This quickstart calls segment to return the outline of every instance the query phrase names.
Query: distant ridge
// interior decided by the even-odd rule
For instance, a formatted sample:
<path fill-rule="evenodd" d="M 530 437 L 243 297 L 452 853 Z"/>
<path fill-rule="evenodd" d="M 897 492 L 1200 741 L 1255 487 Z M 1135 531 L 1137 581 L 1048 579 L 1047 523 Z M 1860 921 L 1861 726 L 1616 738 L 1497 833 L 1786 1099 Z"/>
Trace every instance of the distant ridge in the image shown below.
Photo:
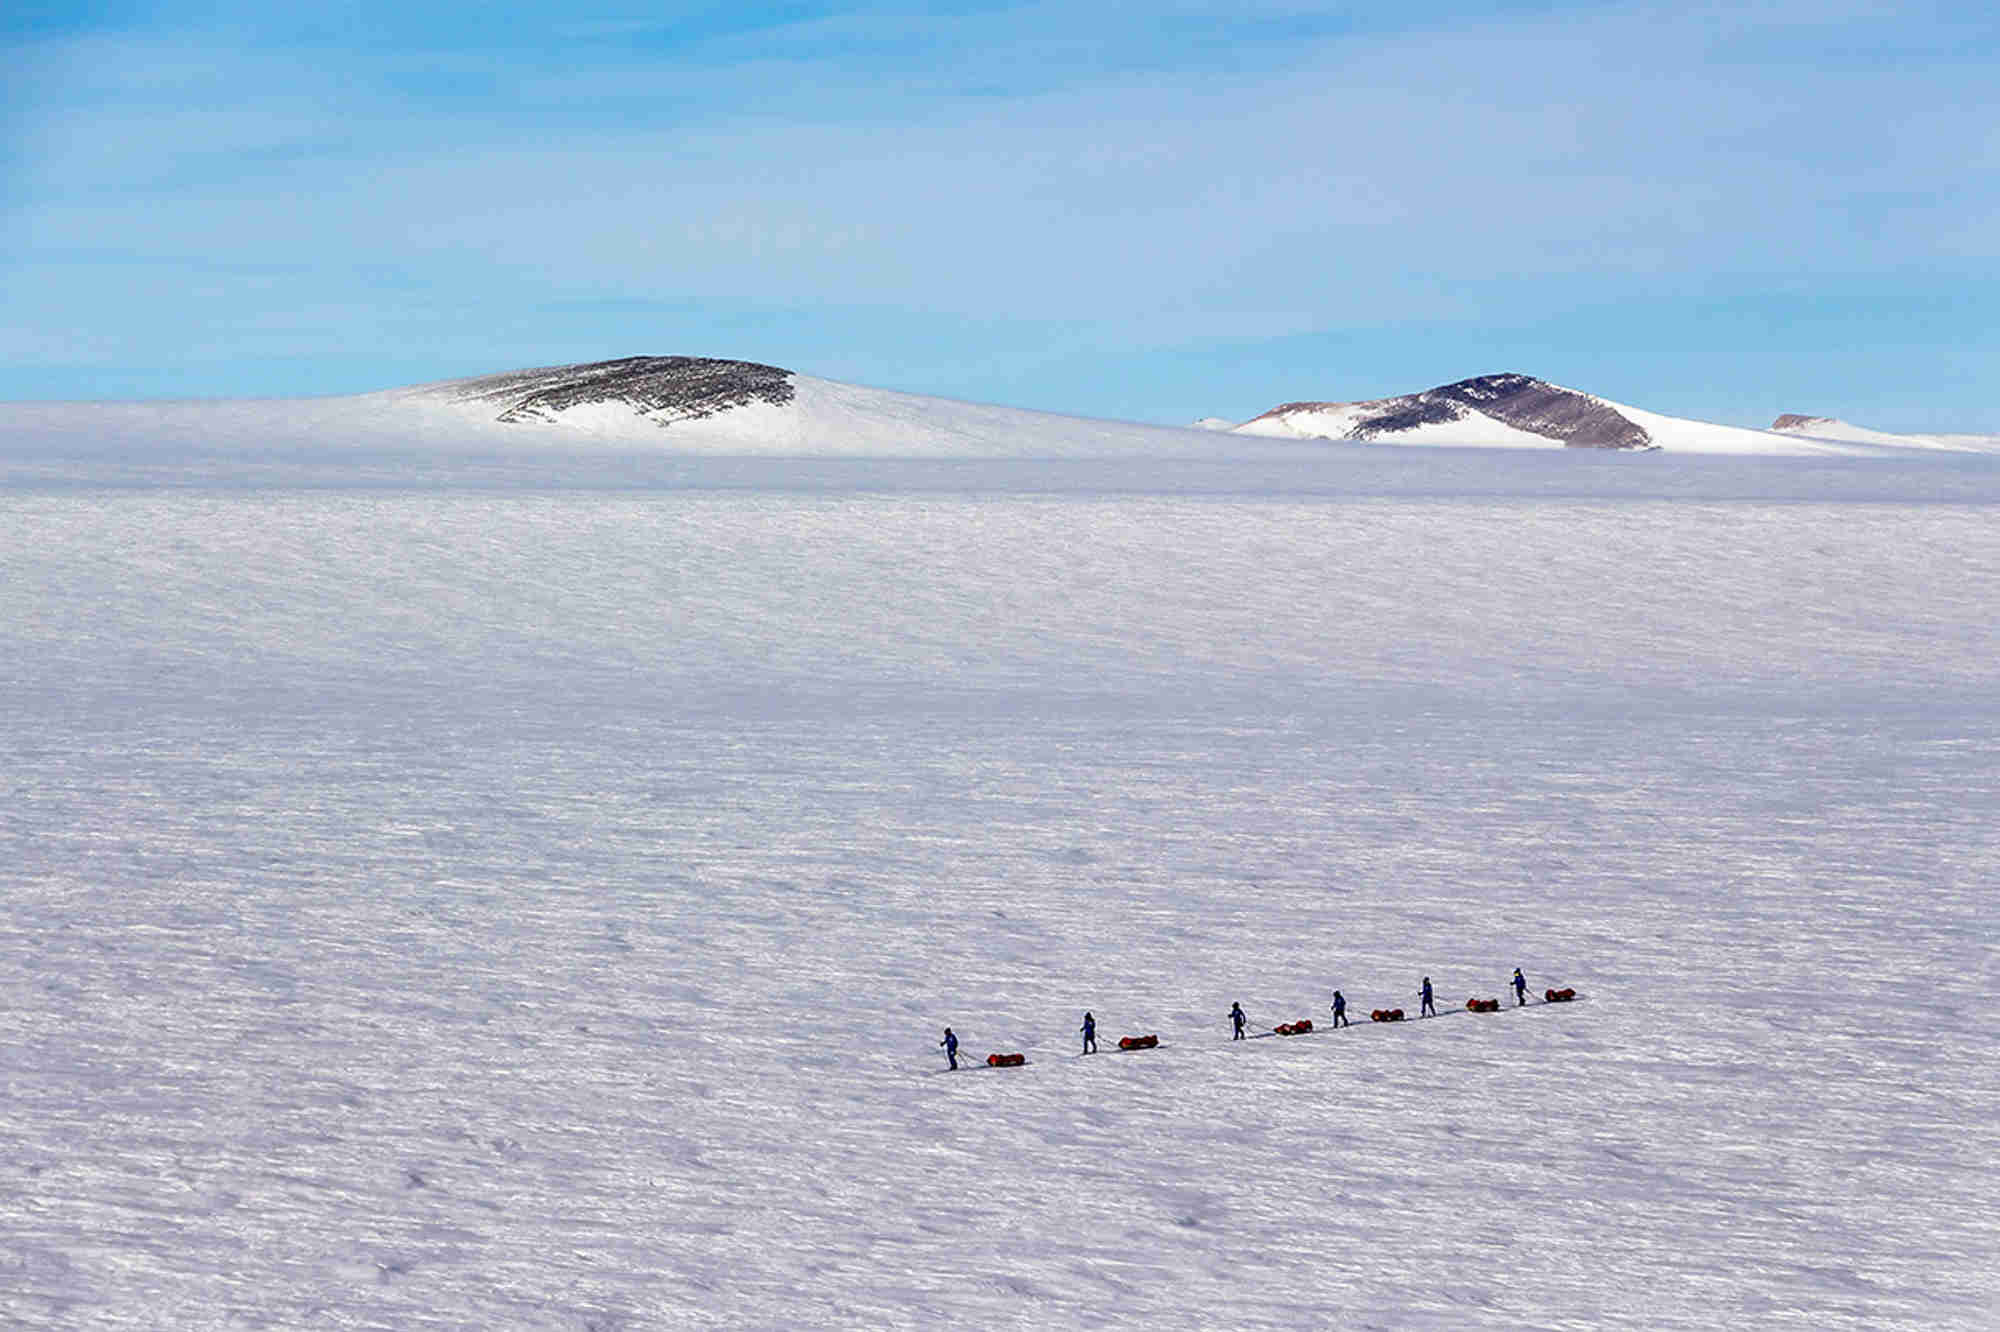
<path fill-rule="evenodd" d="M 1895 448 L 1967 453 L 1985 453 L 2000 452 L 2000 436 L 1968 434 L 1898 434 L 1855 425 L 1835 417 L 1787 413 L 1777 417 L 1770 429 L 1777 433 L 1845 443 Z"/>
<path fill-rule="evenodd" d="M 1910 456 L 1922 453 L 2000 453 L 2000 436 L 1889 436 L 1825 418 L 1786 415 L 1775 429 L 1751 429 L 1658 414 L 1514 372 L 1486 375 L 1375 401 L 1291 401 L 1240 424 L 1208 417 L 1185 427 L 1093 419 L 841 383 L 755 361 L 697 356 L 632 356 L 609 360 L 538 367 L 336 397 L 178 402 L 0 403 L 0 459 L 220 458 L 539 455 L 609 453 L 844 458 L 1288 459 L 1325 452 L 1325 443 L 1452 449 L 1561 449 L 1608 454 L 1684 453 L 1765 456 Z"/>

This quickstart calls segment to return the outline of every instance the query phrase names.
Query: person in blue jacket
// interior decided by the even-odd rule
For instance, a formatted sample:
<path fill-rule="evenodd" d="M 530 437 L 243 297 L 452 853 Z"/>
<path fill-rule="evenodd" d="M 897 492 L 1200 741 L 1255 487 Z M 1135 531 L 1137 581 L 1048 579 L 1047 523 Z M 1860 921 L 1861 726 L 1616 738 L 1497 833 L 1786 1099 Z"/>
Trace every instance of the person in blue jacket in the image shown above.
<path fill-rule="evenodd" d="M 1344 995 L 1337 989 L 1333 995 L 1332 1009 L 1335 1027 L 1351 1025 L 1345 1016 L 1346 1004 Z"/>
<path fill-rule="evenodd" d="M 1093 1013 L 1086 1011 L 1081 1029 L 1083 1040 L 1083 1054 L 1097 1051 L 1096 1026 Z"/>
<path fill-rule="evenodd" d="M 1524 1006 L 1527 984 L 1521 970 L 1518 966 L 1513 973 L 1512 984 L 1517 996 L 1517 1006 Z"/>
<path fill-rule="evenodd" d="M 1233 1040 L 1240 1040 L 1245 1039 L 1245 1027 L 1247 1018 L 1240 1006 L 1240 1002 L 1233 1002 L 1230 1014 L 1234 1031 Z"/>
<path fill-rule="evenodd" d="M 1430 978 L 1426 975 L 1422 981 L 1420 993 L 1422 1015 L 1436 1016 L 1433 1000 L 1433 990 Z"/>
<path fill-rule="evenodd" d="M 958 1067 L 957 1063 L 958 1039 L 950 1028 L 946 1027 L 944 1031 L 944 1040 L 939 1043 L 946 1051 L 950 1069 L 954 1070 Z"/>

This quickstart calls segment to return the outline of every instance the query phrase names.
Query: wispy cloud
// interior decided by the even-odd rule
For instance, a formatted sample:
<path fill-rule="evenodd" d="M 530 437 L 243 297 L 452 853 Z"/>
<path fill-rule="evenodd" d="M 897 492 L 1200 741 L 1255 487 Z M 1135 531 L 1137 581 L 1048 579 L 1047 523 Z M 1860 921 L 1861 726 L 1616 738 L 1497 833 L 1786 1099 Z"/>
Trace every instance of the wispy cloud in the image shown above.
<path fill-rule="evenodd" d="M 558 15 L 537 6 L 405 23 L 397 40 L 240 28 L 38 39 L 35 58 L 63 69 L 13 131 L 12 288 L 48 301 L 37 317 L 126 324 L 105 274 L 151 265 L 150 299 L 253 311 L 275 295 L 267 271 L 301 263 L 282 299 L 374 290 L 385 305 L 430 300 L 483 311 L 611 299 L 868 324 L 881 383 L 975 320 L 1167 347 L 1267 328 L 1272 336 L 1519 319 L 1525 305 L 1564 319 L 1620 289 L 1655 302 L 1676 284 L 1808 276 L 1831 284 L 1890 270 L 1950 274 L 1990 263 L 1996 241 L 1999 100 L 1971 52 L 2000 53 L 1991 25 L 1946 5 L 1913 24 L 1905 5 L 1463 6 L 1390 24 L 1358 7 L 1177 5 L 791 9 Z M 857 311 L 909 311 L 900 339 Z M 212 275 L 175 296 L 176 265 Z M 528 359 L 560 359 L 559 346 L 521 346 Z M 420 290 L 384 281 L 386 272 L 422 275 Z M 242 280 L 213 279 L 215 263 L 242 265 Z"/>

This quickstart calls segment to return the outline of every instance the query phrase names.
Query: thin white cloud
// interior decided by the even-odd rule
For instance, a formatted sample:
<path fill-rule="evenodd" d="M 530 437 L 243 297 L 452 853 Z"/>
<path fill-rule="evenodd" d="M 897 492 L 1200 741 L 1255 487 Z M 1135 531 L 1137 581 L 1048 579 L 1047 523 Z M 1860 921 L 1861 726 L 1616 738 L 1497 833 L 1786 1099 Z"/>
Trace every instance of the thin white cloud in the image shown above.
<path fill-rule="evenodd" d="M 717 66 L 600 53 L 566 72 L 508 51 L 384 52 L 367 69 L 316 67 L 310 55 L 125 39 L 69 44 L 69 66 L 92 71 L 47 107 L 28 137 L 29 187 L 10 215 L 13 232 L 78 276 L 114 257 L 152 261 L 151 298 L 171 302 L 177 259 L 261 267 L 308 263 L 333 293 L 384 267 L 421 275 L 430 291 L 537 302 L 620 298 L 740 309 L 899 308 L 943 320 L 991 317 L 1073 322 L 1152 344 L 1214 330 L 1335 328 L 1386 320 L 1481 318 L 1488 302 L 1569 284 L 1753 271 L 1844 274 L 1992 256 L 1997 102 L 1990 85 L 1910 62 L 1803 70 L 1755 50 L 1802 51 L 1885 19 L 1883 6 L 1768 4 L 1693 9 L 1640 5 L 1410 30 L 1325 34 L 1269 43 L 1266 64 L 1225 74 L 1090 59 L 1137 11 L 1078 21 L 1050 6 L 952 19 L 866 15 L 799 24 Z M 256 310 L 257 279 L 186 278 L 185 297 Z M 855 47 L 864 37 L 936 58 L 894 81 Z M 494 86 L 492 95 L 457 98 L 410 93 L 426 68 Z M 1016 87 L 998 75 L 1025 68 L 1052 52 L 1045 75 Z M 1269 5 L 1263 16 L 1310 15 L 1316 7 Z"/>

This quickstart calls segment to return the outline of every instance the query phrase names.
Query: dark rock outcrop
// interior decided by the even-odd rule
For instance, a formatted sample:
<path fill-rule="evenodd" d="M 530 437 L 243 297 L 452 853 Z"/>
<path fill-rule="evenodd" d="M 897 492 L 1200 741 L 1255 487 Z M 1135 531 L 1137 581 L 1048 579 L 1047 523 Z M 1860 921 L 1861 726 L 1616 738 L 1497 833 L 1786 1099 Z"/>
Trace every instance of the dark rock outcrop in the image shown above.
<path fill-rule="evenodd" d="M 1775 431 L 1802 433 L 1809 433 L 1811 428 L 1836 424 L 1833 418 L 1818 416 L 1786 413 L 1777 417 L 1770 428 Z"/>
<path fill-rule="evenodd" d="M 1652 443 L 1645 429 L 1598 399 L 1518 373 L 1502 373 L 1471 378 L 1383 404 L 1387 410 L 1369 416 L 1355 426 L 1353 438 L 1370 439 L 1422 425 L 1458 419 L 1473 410 L 1522 431 L 1563 442 L 1564 446 L 1607 449 L 1641 449 Z"/>
<path fill-rule="evenodd" d="M 454 402 L 490 402 L 498 408 L 495 419 L 508 423 L 555 421 L 566 411 L 579 406 L 617 402 L 661 426 L 709 417 L 756 402 L 781 405 L 793 399 L 792 372 L 759 363 L 709 358 L 672 356 L 624 358 L 610 361 L 522 370 L 456 382 L 447 391 Z"/>

